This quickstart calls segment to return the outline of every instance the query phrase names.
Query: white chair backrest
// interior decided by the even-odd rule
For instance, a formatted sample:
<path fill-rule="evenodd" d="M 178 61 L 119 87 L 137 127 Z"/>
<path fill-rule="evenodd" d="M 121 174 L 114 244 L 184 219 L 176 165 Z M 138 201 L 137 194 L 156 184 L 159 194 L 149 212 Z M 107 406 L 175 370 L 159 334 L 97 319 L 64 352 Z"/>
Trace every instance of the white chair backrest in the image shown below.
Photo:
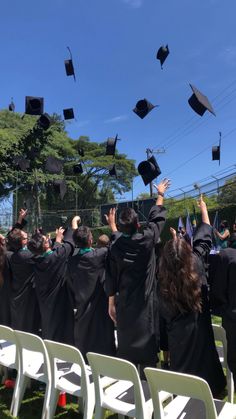
<path fill-rule="evenodd" d="M 154 410 L 154 417 L 160 419 L 164 419 L 164 412 L 159 393 L 163 390 L 176 395 L 186 396 L 204 401 L 207 419 L 217 419 L 217 414 L 211 391 L 207 382 L 200 378 L 195 376 L 168 371 L 151 368 L 145 368 L 145 372 L 149 386 L 153 402 Z"/>
<path fill-rule="evenodd" d="M 14 332 L 12 328 L 6 326 L 0 325 L 0 340 L 5 340 L 10 342 L 15 343 L 15 336 Z"/>
<path fill-rule="evenodd" d="M 81 370 L 81 392 L 84 397 L 88 396 L 87 395 L 87 391 L 89 384 L 89 380 L 85 362 L 82 355 L 78 349 L 72 346 L 48 340 L 44 340 L 44 342 L 48 352 L 51 369 L 52 375 L 52 382 L 54 387 L 56 387 L 57 377 L 57 373 L 58 369 L 56 364 L 58 360 L 68 362 L 79 365 Z"/>
<path fill-rule="evenodd" d="M 18 364 L 17 347 L 17 343 L 14 331 L 12 328 L 6 326 L 0 325 L 0 365 L 1 363 L 1 356 L 2 358 L 3 365 L 8 366 L 7 364 L 8 364 L 7 360 L 9 360 L 9 366 L 14 367 L 18 370 Z M 9 357 L 8 358 L 7 353 L 9 353 Z"/>
<path fill-rule="evenodd" d="M 142 412 L 145 401 L 143 393 L 142 387 L 138 373 L 136 368 L 131 362 L 121 359 L 113 357 L 89 352 L 87 355 L 88 360 L 92 370 L 94 381 L 96 398 L 98 398 L 98 403 L 102 405 L 103 394 L 103 390 L 100 381 L 100 376 L 105 376 L 110 377 L 117 380 L 121 380 L 128 381 L 132 382 L 134 386 L 134 390 L 135 408 L 138 412 Z"/>
<path fill-rule="evenodd" d="M 49 359 L 46 347 L 43 340 L 39 336 L 29 333 L 21 331 L 15 331 L 15 334 L 19 350 L 19 356 L 20 364 L 22 369 L 22 373 L 32 378 L 39 379 L 39 370 L 36 370 L 38 366 L 41 372 L 46 378 L 46 382 L 51 380 L 51 372 Z"/>
<path fill-rule="evenodd" d="M 224 368 L 227 368 L 227 344 L 226 333 L 223 327 L 219 325 L 213 324 L 212 325 L 214 336 L 214 340 L 222 343 L 224 358 L 222 361 L 222 364 Z"/>

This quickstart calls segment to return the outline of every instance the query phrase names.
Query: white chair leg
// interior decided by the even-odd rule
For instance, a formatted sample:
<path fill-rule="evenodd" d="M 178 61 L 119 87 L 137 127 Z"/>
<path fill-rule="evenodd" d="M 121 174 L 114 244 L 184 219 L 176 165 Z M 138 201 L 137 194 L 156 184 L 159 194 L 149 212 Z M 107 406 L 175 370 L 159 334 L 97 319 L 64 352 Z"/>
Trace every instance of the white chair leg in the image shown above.
<path fill-rule="evenodd" d="M 106 408 L 105 410 L 104 408 L 100 406 L 96 406 L 95 408 L 95 412 L 94 419 L 104 419 L 105 413 Z"/>
<path fill-rule="evenodd" d="M 56 408 L 56 404 L 58 399 L 59 391 L 54 393 L 55 396 L 53 401 L 52 396 L 51 385 L 47 384 L 46 386 L 44 398 L 44 402 L 42 412 L 41 419 L 49 419 L 53 418 Z M 50 404 L 52 401 L 52 405 Z"/>
<path fill-rule="evenodd" d="M 49 397 L 49 409 L 46 417 L 44 418 L 51 419 L 54 417 L 57 406 L 58 399 L 59 397 L 60 391 L 54 388 L 52 389 L 51 389 Z M 46 398 L 46 394 L 45 392 L 45 396 Z"/>
<path fill-rule="evenodd" d="M 11 408 L 10 414 L 11 413 L 13 417 L 17 417 L 22 400 L 24 396 L 25 391 L 28 384 L 29 378 L 23 375 L 20 375 L 19 379 L 17 376 L 17 378 L 14 390 Z"/>
<path fill-rule="evenodd" d="M 82 397 L 78 397 L 78 410 L 80 414 L 84 414 L 84 402 Z"/>
<path fill-rule="evenodd" d="M 228 401 L 231 403 L 235 402 L 234 401 L 234 383 L 232 374 L 230 370 L 228 368 L 227 371 L 227 385 L 228 397 Z"/>
<path fill-rule="evenodd" d="M 87 399 L 84 405 L 84 418 L 88 419 L 92 419 L 94 410 L 94 403 L 90 403 Z"/>
<path fill-rule="evenodd" d="M 1 384 L 4 384 L 6 379 L 8 378 L 8 368 L 4 366 L 1 366 L 0 369 L 0 375 L 2 375 Z"/>

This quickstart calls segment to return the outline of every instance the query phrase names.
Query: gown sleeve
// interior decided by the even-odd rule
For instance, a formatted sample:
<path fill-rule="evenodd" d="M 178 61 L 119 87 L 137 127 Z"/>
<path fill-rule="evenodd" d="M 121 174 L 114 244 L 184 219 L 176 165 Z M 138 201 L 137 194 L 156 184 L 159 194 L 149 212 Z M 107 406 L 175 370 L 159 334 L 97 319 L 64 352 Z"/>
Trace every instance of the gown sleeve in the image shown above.
<path fill-rule="evenodd" d="M 148 218 L 148 222 L 147 229 L 151 229 L 154 233 L 154 244 L 156 245 L 158 242 L 166 221 L 166 214 L 167 212 L 165 208 L 166 207 L 155 205 L 151 208 Z"/>

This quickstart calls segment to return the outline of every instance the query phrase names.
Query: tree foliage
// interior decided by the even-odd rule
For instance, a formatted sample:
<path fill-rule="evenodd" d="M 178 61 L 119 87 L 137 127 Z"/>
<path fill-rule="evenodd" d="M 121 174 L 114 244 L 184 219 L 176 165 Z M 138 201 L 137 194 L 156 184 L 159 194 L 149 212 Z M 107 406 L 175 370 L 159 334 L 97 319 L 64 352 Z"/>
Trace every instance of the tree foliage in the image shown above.
<path fill-rule="evenodd" d="M 51 115 L 51 124 L 49 129 L 45 131 L 40 128 L 37 123 L 38 117 L 26 115 L 22 118 L 20 114 L 4 111 L 0 111 L 0 196 L 5 197 L 15 190 L 19 190 L 19 199 L 33 202 L 39 208 L 39 198 L 42 209 L 64 208 L 70 206 L 75 208 L 75 194 L 77 199 L 78 208 L 87 208 L 113 198 L 115 193 L 122 193 L 130 190 L 133 178 L 136 174 L 134 161 L 127 158 L 125 154 L 116 153 L 114 158 L 105 155 L 106 143 L 98 143 L 94 141 L 90 141 L 88 137 L 81 137 L 76 140 L 70 139 L 65 129 L 64 123 L 57 114 Z M 45 172 L 44 167 L 47 156 L 54 156 L 64 161 L 63 173 L 59 175 L 53 175 Z M 67 181 L 67 192 L 63 202 L 61 202 L 53 187 L 54 180 L 63 178 Z M 30 169 L 21 172 L 14 162 L 17 155 L 30 160 Z M 73 165 L 79 162 L 83 165 L 83 173 L 75 176 L 73 172 Z M 116 163 L 117 177 L 110 177 L 107 172 Z M 79 155 L 82 148 L 84 152 L 84 156 Z"/>

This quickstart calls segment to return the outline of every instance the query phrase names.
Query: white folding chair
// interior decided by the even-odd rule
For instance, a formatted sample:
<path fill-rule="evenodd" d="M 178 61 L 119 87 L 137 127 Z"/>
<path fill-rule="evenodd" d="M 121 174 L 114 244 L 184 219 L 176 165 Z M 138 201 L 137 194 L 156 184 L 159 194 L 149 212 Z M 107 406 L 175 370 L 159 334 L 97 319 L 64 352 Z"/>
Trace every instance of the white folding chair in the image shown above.
<path fill-rule="evenodd" d="M 24 396 L 25 390 L 28 383 L 31 378 L 37 380 L 46 384 L 43 409 L 41 419 L 49 419 L 49 398 L 51 390 L 51 373 L 49 359 L 44 341 L 38 336 L 28 333 L 20 331 L 15 331 L 16 340 L 19 353 L 19 361 L 20 367 L 18 371 L 14 392 L 11 413 L 13 417 L 19 416 L 18 414 L 22 400 Z"/>
<path fill-rule="evenodd" d="M 212 394 L 208 384 L 206 381 L 198 377 L 191 375 L 162 370 L 151 368 L 145 368 L 145 372 L 149 386 L 153 402 L 154 412 L 154 419 L 175 419 L 179 418 L 190 419 L 200 419 L 204 418 L 211 419 L 231 419 L 236 418 L 236 406 L 230 403 L 217 400 L 213 400 Z M 168 404 L 164 407 L 159 393 L 164 390 L 177 396 Z"/>
<path fill-rule="evenodd" d="M 93 373 L 95 389 L 95 419 L 99 419 L 104 418 L 105 410 L 108 409 L 122 416 L 136 417 L 140 419 L 146 419 L 151 418 L 153 409 L 150 395 L 146 382 L 141 382 L 136 368 L 133 364 L 125 360 L 113 357 L 88 352 L 87 357 Z M 101 376 L 108 376 L 118 381 L 116 383 L 105 389 L 101 387 Z"/>
<path fill-rule="evenodd" d="M 48 352 L 52 375 L 52 383 L 50 399 L 50 413 L 49 418 L 52 418 L 55 412 L 58 398 L 60 391 L 65 392 L 77 396 L 83 405 L 81 410 L 82 410 L 86 419 L 92 419 L 95 402 L 95 396 L 93 380 L 91 369 L 88 365 L 85 364 L 83 357 L 79 350 L 72 346 L 47 340 L 44 340 Z M 115 380 L 107 380 L 104 376 L 103 381 L 103 385 L 108 385 Z"/>
<path fill-rule="evenodd" d="M 215 342 L 221 364 L 224 369 L 225 367 L 226 373 L 227 384 L 228 400 L 229 402 L 233 403 L 234 399 L 234 384 L 233 375 L 229 368 L 227 361 L 227 341 L 225 329 L 221 326 L 220 325 L 212 324 L 214 335 Z"/>
<path fill-rule="evenodd" d="M 4 383 L 6 378 L 7 378 L 7 370 L 8 368 L 13 369 L 18 369 L 18 362 L 16 346 L 16 341 L 14 332 L 11 328 L 6 326 L 0 325 L 0 364 L 2 367 L 2 383 Z"/>

